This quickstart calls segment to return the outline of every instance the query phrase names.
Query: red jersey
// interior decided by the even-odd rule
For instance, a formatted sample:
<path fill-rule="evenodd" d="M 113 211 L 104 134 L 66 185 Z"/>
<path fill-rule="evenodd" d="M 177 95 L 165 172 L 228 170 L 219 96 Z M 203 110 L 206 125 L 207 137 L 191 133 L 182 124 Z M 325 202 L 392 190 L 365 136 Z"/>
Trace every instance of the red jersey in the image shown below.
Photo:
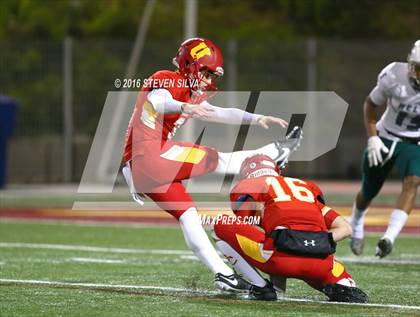
<path fill-rule="evenodd" d="M 261 177 L 250 179 L 245 179 L 238 183 L 232 190 L 230 195 L 232 203 L 232 208 L 234 211 L 239 207 L 236 203 L 239 197 L 245 194 L 249 195 L 254 201 L 263 203 L 264 207 L 261 213 L 261 220 L 260 224 L 267 234 L 268 234 L 277 227 L 285 227 L 289 229 L 313 231 L 326 231 L 338 215 L 335 211 L 321 203 L 317 198 L 320 193 L 319 189 L 316 185 L 299 179 L 280 176 L 275 177 Z"/>
<path fill-rule="evenodd" d="M 177 128 L 184 124 L 188 117 L 180 113 L 163 114 L 156 111 L 152 105 L 147 99 L 148 92 L 154 89 L 164 88 L 169 91 L 174 99 L 183 102 L 189 102 L 190 98 L 190 88 L 186 85 L 183 77 L 179 74 L 173 71 L 163 70 L 155 73 L 147 80 L 141 89 L 137 99 L 134 111 L 130 120 L 126 135 L 124 154 L 124 161 L 126 162 L 132 159 L 133 156 L 144 154 L 147 148 L 147 141 L 152 141 L 161 140 L 162 143 L 171 138 Z"/>

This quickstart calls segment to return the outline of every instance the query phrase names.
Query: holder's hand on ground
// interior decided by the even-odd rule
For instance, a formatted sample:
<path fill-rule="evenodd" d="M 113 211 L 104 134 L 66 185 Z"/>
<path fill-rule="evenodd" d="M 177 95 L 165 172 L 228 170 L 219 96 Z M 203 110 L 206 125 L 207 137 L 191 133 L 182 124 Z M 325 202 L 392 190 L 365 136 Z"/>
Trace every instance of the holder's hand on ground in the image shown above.
<path fill-rule="evenodd" d="M 284 128 L 286 128 L 288 126 L 288 122 L 280 118 L 275 117 L 271 116 L 262 116 L 257 120 L 257 124 L 263 128 L 266 129 L 268 129 L 270 124 L 276 124 L 281 126 Z"/>
<path fill-rule="evenodd" d="M 197 118 L 207 119 L 211 117 L 213 112 L 214 112 L 214 109 L 209 106 L 205 105 L 184 103 L 181 107 L 183 113 L 189 115 L 190 117 Z"/>
<path fill-rule="evenodd" d="M 382 141 L 379 136 L 371 136 L 370 138 L 369 136 L 367 148 L 368 154 L 369 167 L 377 166 L 378 165 L 383 162 L 383 160 L 381 152 L 388 153 L 389 149 L 386 147 Z"/>

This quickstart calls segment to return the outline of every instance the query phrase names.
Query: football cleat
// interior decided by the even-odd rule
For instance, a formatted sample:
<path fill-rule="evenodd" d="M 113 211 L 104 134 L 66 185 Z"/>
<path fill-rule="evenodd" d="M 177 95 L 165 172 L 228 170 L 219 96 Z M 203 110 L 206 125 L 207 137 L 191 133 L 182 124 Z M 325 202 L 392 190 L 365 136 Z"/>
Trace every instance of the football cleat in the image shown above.
<path fill-rule="evenodd" d="M 380 256 L 378 257 L 383 258 L 390 254 L 392 250 L 393 246 L 392 242 L 387 238 L 383 238 L 381 239 L 380 239 L 377 245 L 376 250 L 375 256 Z"/>
<path fill-rule="evenodd" d="M 360 289 L 356 287 L 351 287 L 338 284 L 328 284 L 322 291 L 329 299 L 330 301 L 339 302 L 363 303 L 368 303 L 368 298 L 367 294 Z"/>
<path fill-rule="evenodd" d="M 352 253 L 358 256 L 359 256 L 363 253 L 364 245 L 364 241 L 363 237 L 362 239 L 351 237 L 350 240 L 350 246 Z"/>
<path fill-rule="evenodd" d="M 227 276 L 220 273 L 215 274 L 214 282 L 215 288 L 225 292 L 236 293 L 248 293 L 252 285 L 242 278 L 242 277 L 235 273 L 231 275 Z"/>
<path fill-rule="evenodd" d="M 295 126 L 289 134 L 282 140 L 278 140 L 274 142 L 275 145 L 278 151 L 277 157 L 273 160 L 278 164 L 279 168 L 283 168 L 288 162 L 288 158 L 292 152 L 296 150 L 300 145 L 301 140 L 303 137 L 303 131 L 299 126 Z"/>
<path fill-rule="evenodd" d="M 255 285 L 252 285 L 250 290 L 249 293 L 248 299 L 255 300 L 273 301 L 277 300 L 277 295 L 272 283 L 266 279 L 267 283 L 264 287 L 259 287 Z"/>

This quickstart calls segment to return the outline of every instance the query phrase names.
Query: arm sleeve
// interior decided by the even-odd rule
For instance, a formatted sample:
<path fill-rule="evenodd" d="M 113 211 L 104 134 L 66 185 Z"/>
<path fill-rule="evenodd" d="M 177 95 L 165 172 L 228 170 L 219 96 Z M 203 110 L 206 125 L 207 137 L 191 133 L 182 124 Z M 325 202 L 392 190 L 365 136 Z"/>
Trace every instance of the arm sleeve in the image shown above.
<path fill-rule="evenodd" d="M 393 74 L 392 69 L 395 63 L 391 63 L 382 70 L 378 76 L 377 83 L 369 95 L 370 98 L 374 104 L 379 106 L 386 105 L 386 101 L 390 96 L 390 91 L 398 84 L 396 80 L 396 76 Z"/>
<path fill-rule="evenodd" d="M 262 117 L 262 115 L 250 113 L 236 108 L 225 108 L 214 106 L 206 101 L 200 104 L 211 107 L 214 110 L 210 118 L 205 119 L 205 121 L 221 123 L 232 124 L 251 124 L 249 125 L 257 124 L 258 119 Z"/>
<path fill-rule="evenodd" d="M 181 107 L 183 103 L 177 100 L 173 99 L 172 94 L 166 89 L 161 88 L 157 89 L 152 89 L 147 95 L 147 99 L 152 105 L 155 110 L 160 113 L 181 113 L 182 111 Z"/>

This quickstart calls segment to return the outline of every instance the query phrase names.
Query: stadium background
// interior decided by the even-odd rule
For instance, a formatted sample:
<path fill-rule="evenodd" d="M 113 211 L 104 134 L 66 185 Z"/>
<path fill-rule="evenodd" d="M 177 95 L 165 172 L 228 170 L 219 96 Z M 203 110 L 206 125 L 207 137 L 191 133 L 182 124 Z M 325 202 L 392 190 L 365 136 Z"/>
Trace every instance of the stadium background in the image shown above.
<path fill-rule="evenodd" d="M 418 36 L 419 17 L 418 12 L 419 4 L 415 1 L 382 1 L 380 6 L 376 1 L 345 2 L 325 1 L 199 1 L 196 7 L 196 31 L 200 36 L 209 37 L 222 47 L 226 61 L 226 74 L 220 82 L 220 90 L 334 91 L 348 103 L 349 107 L 336 149 L 310 163 L 291 163 L 288 172 L 316 179 L 358 179 L 360 175 L 360 158 L 365 142 L 362 109 L 364 99 L 374 85 L 379 71 L 391 61 L 404 61 L 413 42 Z M 135 37 L 145 9 L 145 1 L 35 1 L 3 1 L 0 18 L 0 93 L 14 98 L 19 105 L 15 132 L 9 143 L 7 175 L 9 184 L 30 183 L 79 183 L 108 90 L 115 90 L 114 80 L 125 76 Z M 156 1 L 152 10 L 141 56 L 133 77 L 144 79 L 157 69 L 172 69 L 171 60 L 185 34 L 184 1 Z M 65 132 L 64 91 L 71 97 L 72 120 L 69 134 Z M 64 83 L 68 74 L 73 75 L 70 86 Z M 70 59 L 70 66 L 65 71 L 65 63 Z M 71 151 L 64 150 L 70 144 Z"/>

